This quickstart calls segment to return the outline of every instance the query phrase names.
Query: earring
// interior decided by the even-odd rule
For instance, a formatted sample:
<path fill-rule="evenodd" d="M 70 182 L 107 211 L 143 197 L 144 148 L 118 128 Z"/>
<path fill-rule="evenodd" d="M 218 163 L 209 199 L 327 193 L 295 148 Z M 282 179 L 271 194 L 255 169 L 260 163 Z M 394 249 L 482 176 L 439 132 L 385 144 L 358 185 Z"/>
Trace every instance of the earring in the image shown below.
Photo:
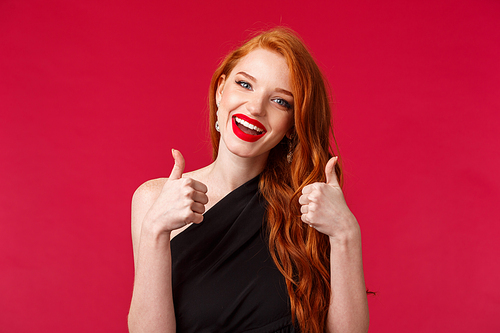
<path fill-rule="evenodd" d="M 290 164 L 292 162 L 293 158 L 293 152 L 291 149 L 287 155 L 287 162 Z"/>
<path fill-rule="evenodd" d="M 294 135 L 292 133 L 289 138 L 287 134 L 288 142 L 288 147 L 287 162 L 290 164 L 292 162 L 293 158 L 294 145 L 293 143 L 294 139 Z"/>
<path fill-rule="evenodd" d="M 220 132 L 220 128 L 219 126 L 218 119 L 215 124 L 215 128 L 217 132 Z M 219 108 L 220 104 L 220 101 L 216 103 L 217 108 L 218 109 Z M 219 111 L 217 110 L 216 112 L 216 116 L 218 117 L 218 113 Z"/>

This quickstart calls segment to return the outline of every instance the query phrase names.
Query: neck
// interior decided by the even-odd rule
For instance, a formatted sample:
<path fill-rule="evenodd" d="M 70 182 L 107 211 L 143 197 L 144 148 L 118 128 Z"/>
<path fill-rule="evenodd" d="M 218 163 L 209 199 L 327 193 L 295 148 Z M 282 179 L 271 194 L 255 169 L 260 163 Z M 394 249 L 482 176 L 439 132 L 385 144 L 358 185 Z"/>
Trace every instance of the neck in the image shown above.
<path fill-rule="evenodd" d="M 238 156 L 233 154 L 226 149 L 219 149 L 218 156 L 216 160 L 210 165 L 210 169 L 208 173 L 209 177 L 222 192 L 228 192 L 232 191 L 256 176 L 262 172 L 267 161 L 268 153 L 259 156 L 248 158 Z"/>

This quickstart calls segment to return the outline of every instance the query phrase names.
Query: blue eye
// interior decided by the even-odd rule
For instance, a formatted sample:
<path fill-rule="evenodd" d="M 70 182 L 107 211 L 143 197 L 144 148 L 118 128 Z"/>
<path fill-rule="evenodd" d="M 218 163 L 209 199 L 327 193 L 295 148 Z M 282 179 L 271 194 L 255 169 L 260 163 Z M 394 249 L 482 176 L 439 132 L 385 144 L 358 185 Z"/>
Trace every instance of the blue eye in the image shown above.
<path fill-rule="evenodd" d="M 288 109 L 291 109 L 292 107 L 286 100 L 279 98 L 273 100 L 275 101 L 275 102 L 280 105 Z"/>
<path fill-rule="evenodd" d="M 248 83 L 244 81 L 236 81 L 236 83 L 246 89 L 251 89 L 251 85 Z"/>

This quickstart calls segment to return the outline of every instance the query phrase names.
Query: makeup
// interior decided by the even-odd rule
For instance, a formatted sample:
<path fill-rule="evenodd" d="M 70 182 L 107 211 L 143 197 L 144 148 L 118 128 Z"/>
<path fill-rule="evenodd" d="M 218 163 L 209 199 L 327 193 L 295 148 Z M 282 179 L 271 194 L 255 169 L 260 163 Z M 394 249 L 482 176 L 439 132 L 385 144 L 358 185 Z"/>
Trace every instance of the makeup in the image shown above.
<path fill-rule="evenodd" d="M 265 135 L 267 131 L 263 124 L 254 119 L 248 117 L 242 114 L 236 114 L 232 116 L 232 125 L 233 131 L 236 136 L 242 140 L 249 142 L 254 142 L 258 140 Z"/>

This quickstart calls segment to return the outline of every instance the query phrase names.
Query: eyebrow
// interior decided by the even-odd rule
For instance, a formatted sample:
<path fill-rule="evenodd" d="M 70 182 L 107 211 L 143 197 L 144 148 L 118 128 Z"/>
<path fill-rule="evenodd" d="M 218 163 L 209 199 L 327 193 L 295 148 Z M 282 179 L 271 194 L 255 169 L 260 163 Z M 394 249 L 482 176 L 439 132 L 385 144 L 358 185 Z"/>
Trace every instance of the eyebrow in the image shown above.
<path fill-rule="evenodd" d="M 256 79 L 252 76 L 249 74 L 245 72 L 239 72 L 235 74 L 240 74 L 247 77 L 248 78 L 254 81 L 256 81 Z"/>
<path fill-rule="evenodd" d="M 239 72 L 235 74 L 240 74 L 255 82 L 257 81 L 254 77 L 249 74 L 245 72 Z M 280 92 L 282 93 L 290 96 L 293 97 L 293 94 L 290 92 L 284 89 L 280 88 L 276 88 L 275 91 Z"/>
<path fill-rule="evenodd" d="M 278 88 L 276 88 L 275 91 L 280 92 L 282 93 L 290 96 L 293 97 L 293 94 L 290 92 L 284 89 Z"/>

